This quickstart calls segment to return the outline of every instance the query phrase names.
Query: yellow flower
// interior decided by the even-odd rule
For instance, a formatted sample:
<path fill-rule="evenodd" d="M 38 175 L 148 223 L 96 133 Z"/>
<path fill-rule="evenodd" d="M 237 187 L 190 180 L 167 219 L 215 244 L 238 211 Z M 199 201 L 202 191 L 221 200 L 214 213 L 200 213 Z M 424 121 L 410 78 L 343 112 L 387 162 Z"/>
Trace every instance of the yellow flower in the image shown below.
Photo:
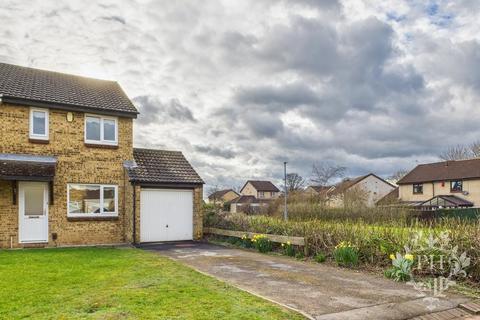
<path fill-rule="evenodd" d="M 287 241 L 287 245 L 290 245 L 291 244 L 290 241 Z"/>
<path fill-rule="evenodd" d="M 411 254 L 405 254 L 404 258 L 407 260 L 413 261 L 414 260 L 414 256 Z"/>
<path fill-rule="evenodd" d="M 286 244 L 282 243 L 281 246 L 284 247 L 285 245 Z"/>
<path fill-rule="evenodd" d="M 396 258 L 394 254 L 390 254 L 390 256 L 389 256 L 391 260 L 395 260 L 395 258 Z"/>

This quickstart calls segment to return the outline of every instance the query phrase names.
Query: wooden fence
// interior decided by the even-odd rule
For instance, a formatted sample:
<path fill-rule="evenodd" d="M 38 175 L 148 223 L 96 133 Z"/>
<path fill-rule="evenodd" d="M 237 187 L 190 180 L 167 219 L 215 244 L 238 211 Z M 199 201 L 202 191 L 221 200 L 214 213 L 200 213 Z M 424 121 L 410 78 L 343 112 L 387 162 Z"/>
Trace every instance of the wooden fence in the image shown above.
<path fill-rule="evenodd" d="M 242 231 L 238 231 L 222 229 L 214 228 L 204 228 L 204 233 L 207 234 L 219 235 L 224 236 L 241 238 L 246 235 L 248 238 L 252 239 L 256 235 L 262 235 L 266 237 L 271 241 L 277 243 L 285 243 L 289 242 L 293 245 L 300 246 L 304 247 L 304 252 L 306 257 L 308 254 L 308 246 L 306 241 L 304 237 L 298 237 L 279 235 L 267 234 L 257 233 Z"/>

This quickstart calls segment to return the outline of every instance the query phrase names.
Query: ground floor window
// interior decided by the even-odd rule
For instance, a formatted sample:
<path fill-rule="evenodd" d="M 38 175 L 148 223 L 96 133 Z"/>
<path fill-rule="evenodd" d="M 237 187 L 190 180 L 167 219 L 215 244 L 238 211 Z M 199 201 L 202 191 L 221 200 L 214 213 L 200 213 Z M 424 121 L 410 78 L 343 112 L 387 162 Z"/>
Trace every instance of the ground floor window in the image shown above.
<path fill-rule="evenodd" d="M 118 216 L 118 187 L 114 185 L 86 184 L 69 184 L 67 188 L 68 216 L 75 217 L 84 216 L 88 217 L 93 216 Z"/>

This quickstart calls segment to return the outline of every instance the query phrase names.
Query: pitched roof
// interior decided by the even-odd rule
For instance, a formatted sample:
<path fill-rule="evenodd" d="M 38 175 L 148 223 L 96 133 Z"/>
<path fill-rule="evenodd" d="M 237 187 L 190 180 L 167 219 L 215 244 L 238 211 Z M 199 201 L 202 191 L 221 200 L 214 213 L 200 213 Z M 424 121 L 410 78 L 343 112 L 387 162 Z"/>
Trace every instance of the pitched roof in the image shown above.
<path fill-rule="evenodd" d="M 369 175 L 363 175 L 365 176 L 360 176 L 355 178 L 351 178 L 345 179 L 339 183 L 334 186 L 336 187 L 332 190 L 331 194 L 337 194 L 345 192 L 346 190 L 355 185 L 359 182 L 366 178 Z"/>
<path fill-rule="evenodd" d="M 325 192 L 329 190 L 332 186 L 315 186 L 311 185 L 313 186 L 308 186 L 318 193 L 323 192 Z"/>
<path fill-rule="evenodd" d="M 133 153 L 136 165 L 127 169 L 131 181 L 134 182 L 150 184 L 203 184 L 203 181 L 181 152 L 177 151 L 154 150 L 150 149 L 134 148 Z"/>
<path fill-rule="evenodd" d="M 397 187 L 391 191 L 381 198 L 375 203 L 378 205 L 384 205 L 393 204 L 391 203 L 399 202 L 399 188 Z"/>
<path fill-rule="evenodd" d="M 75 111 L 102 111 L 109 114 L 119 114 L 130 117 L 136 117 L 138 111 L 123 91 L 117 82 L 96 79 L 49 71 L 18 66 L 4 63 L 0 63 L 0 96 L 3 101 L 11 103 L 50 107 Z"/>
<path fill-rule="evenodd" d="M 453 180 L 460 179 L 465 179 L 480 178 L 480 159 L 473 159 L 469 160 L 446 161 L 419 165 L 397 182 L 397 184 L 407 184 L 428 182 Z"/>
<path fill-rule="evenodd" d="M 222 197 L 229 192 L 233 192 L 238 195 L 238 193 L 232 189 L 227 189 L 223 190 L 220 190 L 213 193 L 208 196 L 209 199 L 217 199 Z"/>
<path fill-rule="evenodd" d="M 231 203 L 242 204 L 250 204 L 265 203 L 269 203 L 273 201 L 270 199 L 259 199 L 254 196 L 250 195 L 242 195 L 234 199 L 227 203 L 233 204 Z"/>
<path fill-rule="evenodd" d="M 365 175 L 350 179 L 346 179 L 334 186 L 336 187 L 332 191 L 328 193 L 333 195 L 338 194 L 345 192 L 348 189 L 352 187 L 360 182 L 370 176 L 372 176 L 380 180 L 393 187 L 396 187 L 387 181 L 372 173 L 370 173 Z"/>
<path fill-rule="evenodd" d="M 278 192 L 280 191 L 272 182 L 268 181 L 252 180 L 248 180 L 242 188 L 242 191 L 249 182 L 257 191 Z"/>

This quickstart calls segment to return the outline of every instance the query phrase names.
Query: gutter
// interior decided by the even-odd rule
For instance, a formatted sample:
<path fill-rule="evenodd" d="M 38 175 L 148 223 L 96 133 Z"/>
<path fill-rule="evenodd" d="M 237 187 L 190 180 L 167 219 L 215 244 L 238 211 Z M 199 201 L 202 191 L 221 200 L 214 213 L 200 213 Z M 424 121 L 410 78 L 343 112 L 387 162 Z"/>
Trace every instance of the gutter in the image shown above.
<path fill-rule="evenodd" d="M 29 106 L 45 108 L 62 110 L 76 112 L 88 112 L 105 115 L 124 117 L 133 118 L 137 118 L 139 111 L 134 112 L 122 111 L 110 110 L 94 108 L 71 104 L 66 104 L 54 102 L 49 102 L 13 97 L 6 96 L 4 95 L 0 95 L 0 103 L 8 103 L 18 105 L 25 105 Z"/>

